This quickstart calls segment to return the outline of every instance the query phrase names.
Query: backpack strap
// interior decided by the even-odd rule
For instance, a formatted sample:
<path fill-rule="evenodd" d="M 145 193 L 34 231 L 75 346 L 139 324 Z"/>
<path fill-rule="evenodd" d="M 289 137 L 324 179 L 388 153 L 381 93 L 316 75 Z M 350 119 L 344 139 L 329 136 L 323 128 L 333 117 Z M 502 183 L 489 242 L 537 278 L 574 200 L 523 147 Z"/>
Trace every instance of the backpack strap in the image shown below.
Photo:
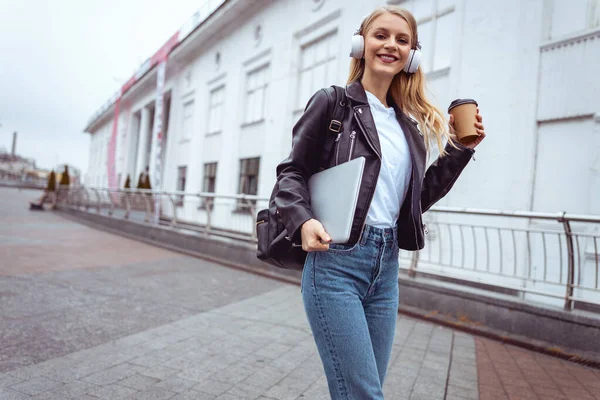
<path fill-rule="evenodd" d="M 341 133 L 343 126 L 343 122 L 345 111 L 346 100 L 345 89 L 338 86 L 332 85 L 331 88 L 333 88 L 334 94 L 334 101 L 333 108 L 331 112 L 331 118 L 329 126 L 329 130 L 335 133 Z"/>

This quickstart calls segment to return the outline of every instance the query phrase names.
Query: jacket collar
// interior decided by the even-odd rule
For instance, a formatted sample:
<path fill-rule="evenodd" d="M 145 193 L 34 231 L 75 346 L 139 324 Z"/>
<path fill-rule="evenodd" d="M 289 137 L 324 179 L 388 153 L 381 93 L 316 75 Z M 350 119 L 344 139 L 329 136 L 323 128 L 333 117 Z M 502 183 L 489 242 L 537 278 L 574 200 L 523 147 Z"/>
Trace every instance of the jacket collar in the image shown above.
<path fill-rule="evenodd" d="M 346 86 L 346 96 L 349 98 L 355 103 L 362 105 L 368 105 L 368 100 L 365 89 L 360 81 L 356 81 L 351 83 Z M 403 113 L 401 109 L 396 105 L 392 97 L 388 93 L 387 99 L 388 105 L 394 108 L 399 119 L 405 119 L 414 123 L 417 122 L 412 118 Z"/>
<path fill-rule="evenodd" d="M 426 158 L 426 151 L 425 144 L 417 126 L 417 121 L 407 115 L 396 105 L 390 95 L 387 99 L 390 106 L 394 107 L 398 121 L 403 129 L 405 135 L 410 149 L 413 162 L 416 166 L 418 176 L 423 177 Z M 368 100 L 364 89 L 360 81 L 356 81 L 346 85 L 346 96 L 361 109 L 365 104 L 368 108 Z M 374 121 L 370 112 L 364 112 L 357 115 L 367 130 L 366 132 L 374 143 L 379 152 L 381 151 L 376 128 Z"/>
<path fill-rule="evenodd" d="M 360 81 L 356 81 L 351 83 L 346 86 L 346 95 L 352 102 L 365 105 L 369 103 L 364 89 Z"/>

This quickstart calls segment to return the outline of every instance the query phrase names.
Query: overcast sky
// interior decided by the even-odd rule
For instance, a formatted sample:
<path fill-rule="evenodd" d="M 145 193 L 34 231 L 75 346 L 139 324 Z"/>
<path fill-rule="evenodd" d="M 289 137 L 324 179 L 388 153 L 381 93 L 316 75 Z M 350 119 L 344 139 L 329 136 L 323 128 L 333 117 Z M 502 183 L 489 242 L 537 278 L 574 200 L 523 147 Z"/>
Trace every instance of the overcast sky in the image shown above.
<path fill-rule="evenodd" d="M 141 63 L 155 52 L 200 6 L 201 0 L 158 1 L 154 0 L 0 0 L 0 125 L 0 146 L 10 151 L 13 131 L 18 131 L 17 154 L 37 160 L 39 167 L 52 168 L 58 163 L 69 163 L 81 169 L 84 174 L 87 170 L 89 153 L 89 135 L 82 131 L 91 116 L 134 72 Z"/>

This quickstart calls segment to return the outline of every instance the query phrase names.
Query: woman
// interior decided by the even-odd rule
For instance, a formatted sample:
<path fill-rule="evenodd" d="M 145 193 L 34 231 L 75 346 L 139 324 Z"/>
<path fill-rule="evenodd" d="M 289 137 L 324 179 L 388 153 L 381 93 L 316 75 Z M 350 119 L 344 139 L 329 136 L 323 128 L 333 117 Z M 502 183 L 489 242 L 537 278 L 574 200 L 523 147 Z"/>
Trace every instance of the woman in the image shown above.
<path fill-rule="evenodd" d="M 383 399 L 382 387 L 390 357 L 398 310 L 398 249 L 418 250 L 424 247 L 422 214 L 447 193 L 473 155 L 474 149 L 485 136 L 481 115 L 477 114 L 476 129 L 480 137 L 468 147 L 453 141 L 441 112 L 429 103 L 424 94 L 424 76 L 421 69 L 407 64 L 419 48 L 416 21 L 408 11 L 391 6 L 376 9 L 364 19 L 357 33 L 364 38 L 364 50 L 353 48 L 350 76 L 345 91 L 347 99 L 339 105 L 346 108 L 342 134 L 336 140 L 334 152 L 324 154 L 325 137 L 330 120 L 328 94 L 322 89 L 312 97 L 293 131 L 293 146 L 290 156 L 277 167 L 279 187 L 275 200 L 283 223 L 292 240 L 302 240 L 302 249 L 308 252 L 302 276 L 302 290 L 304 306 L 325 371 L 332 399 Z M 349 242 L 345 244 L 328 244 L 331 240 L 321 223 L 312 216 L 306 182 L 313 173 L 335 165 L 338 159 L 347 160 L 365 156 L 366 163 Z M 435 142 L 440 150 L 440 158 L 425 171 L 429 142 Z M 450 129 L 453 129 L 453 117 L 449 118 Z"/>

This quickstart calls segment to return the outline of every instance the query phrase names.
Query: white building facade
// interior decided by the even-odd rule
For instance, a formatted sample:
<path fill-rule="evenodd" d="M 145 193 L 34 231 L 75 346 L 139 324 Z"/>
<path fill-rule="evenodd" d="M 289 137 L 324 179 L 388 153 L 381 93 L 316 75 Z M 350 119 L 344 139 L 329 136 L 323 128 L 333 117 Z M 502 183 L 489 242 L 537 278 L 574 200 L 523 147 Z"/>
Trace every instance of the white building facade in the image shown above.
<path fill-rule="evenodd" d="M 582 214 L 600 214 L 600 100 L 597 67 L 600 63 L 600 5 L 598 0 L 543 0 L 482 2 L 475 0 L 398 0 L 388 2 L 408 8 L 417 17 L 424 57 L 423 66 L 433 100 L 443 111 L 455 97 L 469 97 L 478 100 L 488 136 L 452 192 L 439 204 L 481 208 L 550 211 L 564 210 Z M 363 16 L 375 7 L 386 3 L 374 0 L 351 4 L 342 0 L 276 0 L 270 1 L 212 0 L 214 11 L 195 22 L 198 26 L 168 52 L 164 90 L 161 189 L 228 194 L 245 193 L 268 197 L 275 179 L 275 166 L 289 153 L 292 127 L 310 96 L 318 89 L 332 84 L 344 85 L 348 76 L 350 38 Z M 122 187 L 128 174 L 134 183 L 147 166 L 154 182 L 157 140 L 153 137 L 158 67 L 142 67 L 135 82 L 125 86 L 116 105 L 117 94 L 85 128 L 92 136 L 86 185 Z"/>

